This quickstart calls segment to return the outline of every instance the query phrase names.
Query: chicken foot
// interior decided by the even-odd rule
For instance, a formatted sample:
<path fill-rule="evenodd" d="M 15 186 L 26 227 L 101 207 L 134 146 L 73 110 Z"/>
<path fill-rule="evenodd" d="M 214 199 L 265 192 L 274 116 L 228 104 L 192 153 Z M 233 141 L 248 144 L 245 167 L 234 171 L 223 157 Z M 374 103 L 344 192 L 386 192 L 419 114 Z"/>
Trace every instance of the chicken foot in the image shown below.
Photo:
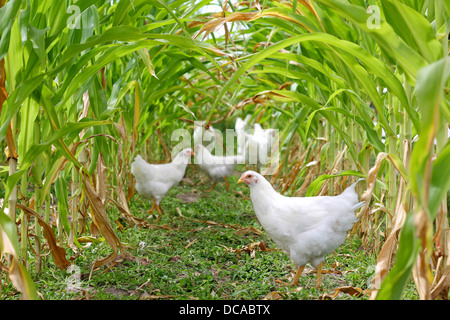
<path fill-rule="evenodd" d="M 156 207 L 156 209 L 159 215 L 158 216 L 155 222 L 155 223 L 159 221 L 164 211 L 163 211 L 161 206 L 160 204 L 156 204 L 156 199 L 153 199 L 152 207 L 151 208 L 148 213 L 149 215 L 153 215 L 153 212 Z"/>
<path fill-rule="evenodd" d="M 298 268 L 293 280 L 291 283 L 286 283 L 278 279 L 279 280 L 275 280 L 275 282 L 280 283 L 280 284 L 288 287 L 296 285 L 296 286 L 300 286 L 300 285 L 298 281 L 302 273 L 305 266 L 303 265 Z"/>
<path fill-rule="evenodd" d="M 160 204 L 158 204 L 157 206 L 156 204 L 156 209 L 159 215 L 158 216 L 156 220 L 155 221 L 156 224 L 160 219 L 162 217 L 163 211 Z"/>
<path fill-rule="evenodd" d="M 300 285 L 298 281 L 299 277 L 300 279 L 301 274 L 303 271 L 305 266 L 303 265 L 298 268 L 294 278 L 291 284 L 292 285 L 290 286 L 295 285 L 299 286 Z"/>
<path fill-rule="evenodd" d="M 295 286 L 293 285 L 300 286 L 299 281 L 298 281 L 303 271 L 305 266 L 303 265 L 298 268 L 293 280 L 290 285 L 291 286 Z M 322 268 L 323 264 L 321 262 L 317 267 L 316 271 L 317 273 L 316 285 L 314 286 L 317 288 L 319 288 L 321 284 Z M 276 281 L 287 286 L 289 286 L 289 284 L 286 284 L 280 281 Z"/>
<path fill-rule="evenodd" d="M 316 272 L 317 270 L 317 273 L 316 286 L 314 287 L 319 288 L 321 284 L 322 268 L 322 261 L 317 267 Z"/>
<path fill-rule="evenodd" d="M 321 284 L 322 269 L 323 263 L 320 263 L 317 267 L 316 271 L 317 275 L 316 283 L 315 288 L 319 288 Z M 291 285 L 295 285 L 299 286 L 299 284 L 298 280 L 304 268 L 304 266 L 300 266 L 297 271 L 293 281 Z"/>
<path fill-rule="evenodd" d="M 228 177 L 224 176 L 224 183 L 225 181 L 227 191 L 229 191 L 229 184 L 227 180 L 227 178 Z M 216 184 L 216 182 L 214 182 L 212 186 L 209 190 L 205 191 L 209 193 L 210 192 L 215 188 Z"/>

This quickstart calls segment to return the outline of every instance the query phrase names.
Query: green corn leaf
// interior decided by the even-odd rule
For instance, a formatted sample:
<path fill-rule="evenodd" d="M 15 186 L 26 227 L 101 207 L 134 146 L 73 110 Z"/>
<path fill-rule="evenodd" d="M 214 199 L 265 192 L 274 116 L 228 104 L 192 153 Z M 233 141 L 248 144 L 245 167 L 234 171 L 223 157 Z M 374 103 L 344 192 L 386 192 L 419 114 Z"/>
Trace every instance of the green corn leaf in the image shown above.
<path fill-rule="evenodd" d="M 260 61 L 269 57 L 275 54 L 280 50 L 294 44 L 309 41 L 315 41 L 334 46 L 342 50 L 346 51 L 349 55 L 341 55 L 346 61 L 348 67 L 352 69 L 358 77 L 364 87 L 370 91 L 370 94 L 377 104 L 377 108 L 381 111 L 383 107 L 379 100 L 374 86 L 371 82 L 363 68 L 359 65 L 355 64 L 354 56 L 364 62 L 364 67 L 373 72 L 384 80 L 401 101 L 403 106 L 410 116 L 415 126 L 419 126 L 417 113 L 409 106 L 404 89 L 399 81 L 386 67 L 381 61 L 371 56 L 364 50 L 355 44 L 347 41 L 341 40 L 327 34 L 316 33 L 314 34 L 302 34 L 279 42 L 270 46 L 256 54 L 250 56 L 247 61 L 240 67 L 226 83 L 216 99 L 210 114 L 211 115 L 218 103 L 224 94 L 239 77 Z M 393 133 L 383 115 L 379 115 L 381 120 L 384 124 L 385 129 L 392 134 Z"/>
<path fill-rule="evenodd" d="M 416 94 L 422 119 L 422 128 L 419 134 L 419 139 L 413 148 L 409 167 L 411 183 L 411 189 L 414 195 L 418 198 L 419 202 L 422 206 L 427 206 L 427 194 L 428 190 L 427 181 L 431 174 L 429 165 L 433 144 L 436 134 L 440 112 L 441 101 L 443 98 L 443 90 L 450 75 L 450 60 L 446 58 L 438 61 L 420 70 L 416 88 Z"/>
<path fill-rule="evenodd" d="M 348 176 L 354 176 L 363 178 L 366 176 L 365 175 L 353 170 L 348 170 L 344 171 L 339 173 L 340 174 L 330 175 L 326 175 L 328 174 L 321 175 L 312 182 L 309 186 L 305 195 L 305 197 L 307 197 L 316 196 L 324 182 L 328 179 L 337 177 Z"/>
<path fill-rule="evenodd" d="M 420 68 L 425 66 L 426 62 L 419 53 L 407 45 L 403 39 L 399 36 L 389 24 L 380 17 L 380 25 L 372 27 L 368 22 L 370 18 L 370 15 L 365 8 L 355 5 L 343 0 L 317 0 L 317 2 L 321 3 L 333 9 L 340 15 L 351 21 L 364 31 L 369 36 L 375 40 L 387 53 L 396 60 L 405 71 L 409 79 L 414 81 Z"/>
<path fill-rule="evenodd" d="M 432 175 L 430 183 L 429 192 L 429 196 L 428 207 L 430 215 L 433 220 L 441 205 L 443 200 L 446 196 L 450 188 L 450 164 L 450 143 L 447 144 L 442 151 L 441 151 L 432 165 Z"/>
<path fill-rule="evenodd" d="M 382 2 L 384 14 L 388 22 L 399 36 L 412 48 L 422 55 L 424 59 L 430 63 L 435 61 L 442 57 L 442 48 L 440 43 L 437 39 L 434 31 L 431 25 L 424 16 L 412 8 L 397 1 L 388 0 Z"/>
<path fill-rule="evenodd" d="M 55 193 L 58 200 L 58 211 L 61 222 L 67 234 L 70 234 L 70 227 L 68 219 L 69 212 L 68 195 L 68 187 L 64 176 L 60 175 L 55 182 Z"/>
<path fill-rule="evenodd" d="M 8 51 L 10 41 L 11 29 L 14 22 L 17 16 L 23 0 L 9 0 L 4 6 L 0 8 L 0 17 L 3 17 L 0 21 L 0 30 L 1 34 L 0 43 L 0 61 L 5 56 Z"/>

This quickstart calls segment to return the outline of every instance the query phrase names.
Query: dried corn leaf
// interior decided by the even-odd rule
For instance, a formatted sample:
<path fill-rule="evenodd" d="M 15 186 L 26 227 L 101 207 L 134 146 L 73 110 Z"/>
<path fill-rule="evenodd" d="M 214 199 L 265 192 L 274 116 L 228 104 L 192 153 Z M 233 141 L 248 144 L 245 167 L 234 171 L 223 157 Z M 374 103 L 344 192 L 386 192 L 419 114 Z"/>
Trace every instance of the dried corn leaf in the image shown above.
<path fill-rule="evenodd" d="M 228 22 L 241 21 L 251 21 L 260 18 L 260 12 L 249 12 L 245 13 L 239 12 L 234 12 L 227 17 L 214 18 L 206 22 L 200 30 L 194 35 L 194 39 L 198 37 L 201 33 L 205 32 L 204 38 L 212 32 L 218 31 L 224 24 Z"/>
<path fill-rule="evenodd" d="M 391 261 L 394 250 L 398 242 L 398 235 L 400 231 L 404 224 L 406 216 L 406 212 L 401 202 L 402 197 L 398 197 L 398 201 L 397 205 L 396 212 L 394 219 L 394 225 L 390 233 L 382 247 L 378 256 L 373 283 L 374 290 L 373 294 L 371 298 L 375 298 L 376 294 L 376 290 L 380 288 L 381 283 L 387 274 L 391 265 Z M 400 187 L 399 194 L 402 194 L 403 183 L 400 183 Z"/>
<path fill-rule="evenodd" d="M 299 25 L 308 31 L 312 33 L 312 30 L 298 20 L 282 11 L 277 8 L 270 8 L 263 11 L 259 10 L 255 12 L 234 12 L 225 17 L 215 17 L 205 23 L 201 29 L 194 35 L 194 39 L 198 37 L 201 33 L 205 33 L 204 37 L 208 36 L 212 32 L 216 32 L 228 22 L 237 22 L 235 21 L 249 22 L 266 16 L 279 18 Z M 314 15 L 319 22 L 321 23 L 310 1 L 301 1 Z M 198 23 L 192 25 L 197 26 L 200 24 Z"/>
<path fill-rule="evenodd" d="M 375 162 L 375 165 L 369 170 L 366 181 L 367 181 L 367 187 L 366 191 L 362 194 L 361 199 L 361 201 L 365 201 L 365 204 L 357 214 L 357 218 L 359 219 L 363 216 L 365 215 L 368 210 L 372 197 L 373 192 L 375 185 L 377 175 L 382 162 L 387 156 L 389 154 L 382 152 L 380 152 L 377 156 L 377 158 Z"/>
<path fill-rule="evenodd" d="M 71 264 L 66 258 L 66 252 L 64 248 L 58 246 L 56 242 L 56 238 L 54 234 L 53 230 L 40 216 L 40 215 L 30 208 L 18 203 L 16 206 L 23 210 L 24 213 L 28 215 L 36 218 L 39 224 L 43 229 L 43 234 L 48 243 L 50 250 L 50 252 L 56 265 L 62 270 L 64 270 Z"/>
<path fill-rule="evenodd" d="M 15 288 L 22 292 L 23 296 L 20 298 L 23 300 L 32 300 L 37 299 L 36 290 L 34 284 L 31 279 L 25 267 L 18 261 L 17 257 L 12 256 L 10 260 L 9 267 L 9 277 Z"/>
<path fill-rule="evenodd" d="M 315 17 L 318 21 L 322 27 L 323 30 L 325 31 L 325 30 L 319 17 L 312 4 L 310 0 L 300 0 L 300 1 Z"/>
<path fill-rule="evenodd" d="M 401 162 L 398 156 L 390 154 L 384 152 L 380 152 L 377 157 L 375 164 L 369 171 L 366 179 L 368 188 L 361 197 L 361 201 L 365 201 L 365 205 L 361 209 L 357 216 L 359 218 L 364 215 L 367 211 L 369 207 L 375 185 L 377 175 L 381 165 L 382 161 L 386 158 L 392 163 L 402 177 L 405 182 L 408 181 L 405 167 Z"/>
<path fill-rule="evenodd" d="M 85 189 L 87 198 L 91 208 L 90 213 L 92 221 L 99 230 L 104 237 L 106 242 L 110 245 L 113 250 L 112 254 L 106 258 L 101 260 L 97 260 L 94 264 L 94 268 L 100 267 L 113 261 L 117 256 L 117 251 L 119 248 L 122 249 L 122 245 L 119 239 L 115 233 L 109 220 L 106 210 L 105 205 L 102 201 L 100 197 L 94 189 L 89 180 L 89 178 L 83 171 L 82 175 L 82 179 Z"/>
<path fill-rule="evenodd" d="M 7 215 L 2 212 L 0 214 L 1 223 L 2 227 L 0 229 L 0 247 L 2 251 L 2 255 L 6 256 L 8 260 L 8 268 L 2 264 L 2 270 L 4 267 L 7 269 L 9 278 L 16 289 L 23 293 L 22 299 L 35 299 L 37 298 L 35 286 L 25 267 L 19 262 L 18 254 L 16 248 L 18 248 L 18 243 L 16 238 L 11 236 L 11 232 L 16 228 L 14 221 L 8 218 Z"/>
<path fill-rule="evenodd" d="M 446 290 L 448 291 L 450 287 L 450 266 L 447 265 L 445 270 L 442 274 L 439 280 L 433 287 L 431 291 L 431 297 L 432 299 L 436 299 L 439 295 L 442 292 Z"/>

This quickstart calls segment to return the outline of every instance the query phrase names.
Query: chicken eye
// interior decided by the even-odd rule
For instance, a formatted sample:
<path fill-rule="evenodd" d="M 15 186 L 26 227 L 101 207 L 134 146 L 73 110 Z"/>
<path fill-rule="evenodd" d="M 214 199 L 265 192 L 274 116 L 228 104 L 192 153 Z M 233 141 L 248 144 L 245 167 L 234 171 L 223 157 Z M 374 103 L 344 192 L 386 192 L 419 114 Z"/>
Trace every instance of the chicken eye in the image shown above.
<path fill-rule="evenodd" d="M 247 174 L 247 178 L 251 178 L 252 177 L 250 173 L 248 176 Z"/>

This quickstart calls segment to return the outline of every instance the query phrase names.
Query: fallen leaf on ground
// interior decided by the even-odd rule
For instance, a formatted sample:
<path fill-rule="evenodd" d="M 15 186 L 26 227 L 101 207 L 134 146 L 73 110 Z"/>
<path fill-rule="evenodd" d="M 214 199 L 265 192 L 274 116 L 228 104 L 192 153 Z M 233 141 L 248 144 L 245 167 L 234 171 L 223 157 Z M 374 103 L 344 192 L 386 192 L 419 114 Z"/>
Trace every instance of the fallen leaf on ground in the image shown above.
<path fill-rule="evenodd" d="M 264 300 L 279 300 L 283 297 L 280 295 L 284 292 L 278 291 L 271 291 L 273 292 L 269 292 L 263 299 Z"/>
<path fill-rule="evenodd" d="M 245 227 L 241 229 L 238 229 L 235 233 L 239 235 L 243 235 L 251 233 L 258 235 L 262 233 L 262 231 L 255 228 L 251 226 L 247 227 Z"/>
<path fill-rule="evenodd" d="M 175 295 L 152 295 L 145 293 L 139 297 L 139 300 L 151 300 L 164 299 L 177 298 L 177 296 Z"/>
<path fill-rule="evenodd" d="M 200 195 L 196 193 L 182 193 L 176 195 L 177 199 L 181 200 L 184 203 L 190 203 L 197 202 Z"/>
<path fill-rule="evenodd" d="M 262 241 L 258 242 L 254 242 L 247 245 L 243 246 L 240 248 L 229 248 L 223 245 L 220 245 L 223 247 L 229 252 L 235 253 L 239 257 L 242 252 L 246 252 L 249 253 L 251 258 L 254 258 L 256 254 L 256 250 L 267 251 L 279 251 L 279 249 L 271 249 L 266 247 Z"/>
<path fill-rule="evenodd" d="M 187 184 L 191 185 L 195 185 L 195 183 L 189 178 L 186 177 L 182 178 L 181 182 Z"/>
<path fill-rule="evenodd" d="M 371 290 L 367 289 L 364 290 L 358 287 L 346 286 L 343 287 L 335 288 L 335 292 L 331 294 L 326 294 L 322 295 L 321 299 L 324 300 L 331 300 L 335 298 L 341 293 L 349 294 L 349 295 L 353 296 L 358 297 L 362 295 L 370 295 Z"/>
<path fill-rule="evenodd" d="M 171 257 L 171 258 L 167 260 L 170 261 L 177 261 L 181 259 L 181 257 L 179 256 L 173 256 L 175 257 Z"/>
<path fill-rule="evenodd" d="M 186 249 L 193 245 L 198 239 L 199 238 L 197 238 L 193 240 L 188 243 L 185 247 L 185 249 Z"/>
<path fill-rule="evenodd" d="M 187 217 L 182 214 L 180 209 L 177 206 L 176 210 L 179 215 L 183 218 L 192 221 L 200 223 L 204 223 L 211 226 L 218 226 L 227 228 L 231 228 L 239 231 L 240 230 L 245 233 L 245 232 L 249 231 L 253 232 L 258 235 L 262 232 L 257 229 L 253 227 L 243 227 L 239 225 L 234 224 L 230 224 L 220 223 L 215 221 L 209 220 L 201 220 Z M 247 231 L 244 229 L 248 229 Z"/>

